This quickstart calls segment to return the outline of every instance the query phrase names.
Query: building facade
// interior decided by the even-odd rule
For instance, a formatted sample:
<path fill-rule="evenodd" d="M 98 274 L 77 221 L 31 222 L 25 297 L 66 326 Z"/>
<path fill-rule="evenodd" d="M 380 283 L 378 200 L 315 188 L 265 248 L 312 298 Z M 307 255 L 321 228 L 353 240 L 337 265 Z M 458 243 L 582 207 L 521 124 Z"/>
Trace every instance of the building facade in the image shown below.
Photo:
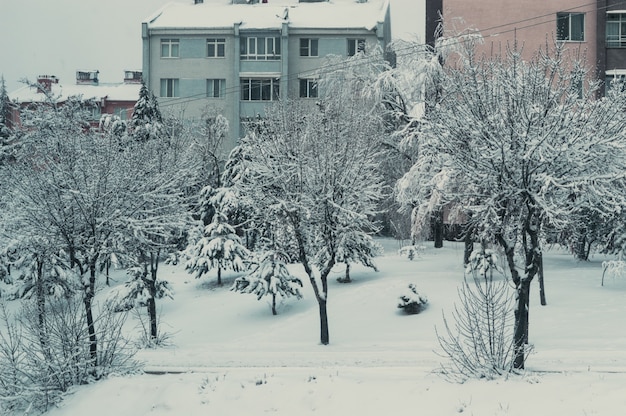
<path fill-rule="evenodd" d="M 314 99 L 318 96 L 317 81 L 329 68 L 325 58 L 329 55 L 349 56 L 376 47 L 386 48 L 391 40 L 389 0 L 225 0 L 214 0 L 210 3 L 199 0 L 189 0 L 188 4 L 169 4 L 142 23 L 143 51 L 143 74 L 146 84 L 158 98 L 162 111 L 170 111 L 184 118 L 199 119 L 206 110 L 223 114 L 230 122 L 231 148 L 244 133 L 242 122 L 263 115 L 266 106 L 282 97 Z"/>
<path fill-rule="evenodd" d="M 137 70 L 128 70 L 124 72 L 124 81 L 119 83 L 100 83 L 98 78 L 99 70 L 77 70 L 75 83 L 62 83 L 60 79 L 55 76 L 47 75 L 38 75 L 37 82 L 32 85 L 27 85 L 9 94 L 10 99 L 17 104 L 13 117 L 14 124 L 20 127 L 20 110 L 36 103 L 45 102 L 50 96 L 57 103 L 61 105 L 70 97 L 77 96 L 84 100 L 91 114 L 90 123 L 93 127 L 98 127 L 102 115 L 115 115 L 124 120 L 130 120 L 136 102 L 138 98 L 142 80 L 142 72 Z"/>
<path fill-rule="evenodd" d="M 620 0 L 598 0 L 585 3 L 573 0 L 527 0 L 523 1 L 505 0 L 485 0 L 470 2 L 463 0 L 427 0 L 427 20 L 434 21 L 443 15 L 445 32 L 449 36 L 469 31 L 476 30 L 482 35 L 485 43 L 480 46 L 479 53 L 489 56 L 504 53 L 507 47 L 517 42 L 518 47 L 522 48 L 523 58 L 529 60 L 541 48 L 551 47 L 555 41 L 565 44 L 566 52 L 572 57 L 585 59 L 591 77 L 604 81 L 611 81 L 615 76 L 626 76 L 626 4 Z"/>

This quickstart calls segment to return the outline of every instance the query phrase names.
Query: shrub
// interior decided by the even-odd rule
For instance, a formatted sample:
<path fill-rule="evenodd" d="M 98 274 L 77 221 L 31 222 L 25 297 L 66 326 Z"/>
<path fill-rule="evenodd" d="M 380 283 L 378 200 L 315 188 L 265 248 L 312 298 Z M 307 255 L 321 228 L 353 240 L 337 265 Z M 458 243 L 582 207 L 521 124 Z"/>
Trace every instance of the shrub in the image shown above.
<path fill-rule="evenodd" d="M 399 297 L 398 308 L 402 309 L 406 314 L 417 314 L 421 312 L 426 306 L 428 302 L 427 297 L 419 294 L 414 284 L 412 283 L 408 285 L 408 291 L 404 294 Z"/>
<path fill-rule="evenodd" d="M 134 371 L 137 367 L 132 358 L 134 352 L 127 348 L 127 343 L 121 335 L 121 330 L 126 318 L 126 313 L 115 313 L 109 307 L 96 312 L 95 321 L 98 350 L 97 360 L 93 360 L 90 353 L 90 342 L 86 324 L 85 311 L 80 297 L 74 297 L 47 300 L 43 315 L 40 306 L 33 301 L 26 301 L 21 309 L 14 316 L 8 315 L 5 304 L 0 304 L 0 409 L 14 411 L 27 408 L 44 411 L 60 401 L 64 392 L 73 386 L 88 383 L 106 376 L 114 372 L 119 373 Z"/>
<path fill-rule="evenodd" d="M 449 358 L 449 362 L 442 364 L 443 374 L 455 381 L 462 382 L 469 378 L 481 378 L 492 379 L 512 372 L 514 355 L 513 341 L 512 302 L 511 290 L 502 271 L 498 266 L 496 254 L 491 250 L 482 249 L 473 253 L 467 266 L 463 284 L 458 290 L 460 304 L 455 304 L 452 314 L 452 325 L 443 314 L 445 333 L 436 332 L 444 356 Z M 494 279 L 494 272 L 498 274 L 499 279 Z"/>
<path fill-rule="evenodd" d="M 399 254 L 406 257 L 411 261 L 419 257 L 424 253 L 425 247 L 422 245 L 411 245 L 407 246 L 404 246 L 398 250 Z"/>

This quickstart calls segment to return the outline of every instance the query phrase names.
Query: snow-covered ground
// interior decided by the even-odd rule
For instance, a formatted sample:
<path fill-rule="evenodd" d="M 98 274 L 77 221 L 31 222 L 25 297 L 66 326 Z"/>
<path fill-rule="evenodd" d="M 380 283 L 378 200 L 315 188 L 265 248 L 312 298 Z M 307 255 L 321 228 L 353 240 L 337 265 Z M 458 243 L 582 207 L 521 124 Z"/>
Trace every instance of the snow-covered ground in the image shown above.
<path fill-rule="evenodd" d="M 111 378 L 90 386 L 80 387 L 67 396 L 61 407 L 47 412 L 48 416 L 75 415 L 106 416 L 251 415 L 393 415 L 412 414 L 429 416 L 466 414 L 478 416 L 503 415 L 626 415 L 626 277 L 610 278 L 600 286 L 602 256 L 581 264 L 565 251 L 553 250 L 545 255 L 547 306 L 539 306 L 538 282 L 534 282 L 530 311 L 530 339 L 535 351 L 528 361 L 526 374 L 494 381 L 474 380 L 461 384 L 450 383 L 435 372 L 443 359 L 434 352 L 439 349 L 434 328 L 442 326 L 442 310 L 448 315 L 457 299 L 456 288 L 462 280 L 462 246 L 448 242 L 443 249 L 434 250 L 429 243 L 421 259 L 410 261 L 397 255 L 398 242 L 382 239 L 386 254 L 376 260 L 380 272 L 354 266 L 351 273 L 354 283 L 340 284 L 334 280 L 343 275 L 343 266 L 334 270 L 329 290 L 330 346 L 320 345 L 317 305 L 309 283 L 298 265 L 293 267 L 305 282 L 304 300 L 289 299 L 279 306 L 279 315 L 273 316 L 266 301 L 227 290 L 236 275 L 227 275 L 224 287 L 215 287 L 211 278 L 196 280 L 180 267 L 163 266 L 160 276 L 170 280 L 176 293 L 174 300 L 160 300 L 161 330 L 170 333 L 171 347 L 140 351 L 138 355 L 149 374 Z M 429 307 L 419 315 L 405 316 L 396 309 L 397 299 L 412 281 L 429 300 Z"/>

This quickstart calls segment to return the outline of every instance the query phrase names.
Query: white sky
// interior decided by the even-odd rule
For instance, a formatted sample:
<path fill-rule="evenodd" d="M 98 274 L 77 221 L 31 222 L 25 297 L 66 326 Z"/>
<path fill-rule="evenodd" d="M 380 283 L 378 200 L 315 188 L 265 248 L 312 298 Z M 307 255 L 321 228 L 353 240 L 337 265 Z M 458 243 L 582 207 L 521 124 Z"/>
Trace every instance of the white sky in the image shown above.
<path fill-rule="evenodd" d="M 55 75 L 63 82 L 73 82 L 76 69 L 99 69 L 101 82 L 122 82 L 124 69 L 141 69 L 141 21 L 163 5 L 172 2 L 193 2 L 191 0 L 0 0 L 0 75 L 4 76 L 9 93 L 22 86 L 18 81 L 23 78 L 33 80 L 40 74 Z M 415 38 L 414 34 L 423 32 L 424 0 L 391 0 L 392 33 L 394 38 Z"/>

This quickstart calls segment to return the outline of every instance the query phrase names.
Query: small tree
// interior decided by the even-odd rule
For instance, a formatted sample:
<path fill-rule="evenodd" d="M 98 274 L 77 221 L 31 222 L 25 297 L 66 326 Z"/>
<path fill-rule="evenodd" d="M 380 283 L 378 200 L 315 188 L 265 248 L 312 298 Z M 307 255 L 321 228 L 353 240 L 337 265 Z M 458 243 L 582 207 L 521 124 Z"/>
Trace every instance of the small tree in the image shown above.
<path fill-rule="evenodd" d="M 262 255 L 258 262 L 253 267 L 253 271 L 247 275 L 236 279 L 231 289 L 238 292 L 256 294 L 258 301 L 264 296 L 272 295 L 272 302 L 271 307 L 273 315 L 277 315 L 276 306 L 276 298 L 278 294 L 284 299 L 293 296 L 299 299 L 302 298 L 302 281 L 297 277 L 291 274 L 288 269 L 286 264 L 280 259 L 281 256 L 275 252 L 267 252 Z"/>
<path fill-rule="evenodd" d="M 352 281 L 350 275 L 350 263 L 359 263 L 376 271 L 379 271 L 372 259 L 383 252 L 382 246 L 374 241 L 371 235 L 369 235 L 359 230 L 355 230 L 344 233 L 341 237 L 337 254 L 337 261 L 345 264 L 345 276 L 336 280 L 341 283 L 348 283 Z"/>
<path fill-rule="evenodd" d="M 458 290 L 460 304 L 455 305 L 452 315 L 452 328 L 444 315 L 443 319 L 445 331 L 442 335 L 437 331 L 439 343 L 445 355 L 451 360 L 442 366 L 445 374 L 460 381 L 470 378 L 494 378 L 512 371 L 515 357 L 513 341 L 513 321 L 512 317 L 513 303 L 510 295 L 511 291 L 497 262 L 497 255 L 491 250 L 482 249 L 473 253 L 467 266 L 463 284 Z M 494 272 L 498 274 L 494 281 Z"/>
<path fill-rule="evenodd" d="M 208 225 L 204 228 L 203 236 L 195 243 L 190 245 L 186 250 L 186 254 L 189 259 L 185 266 L 186 270 L 197 278 L 202 277 L 212 269 L 217 267 L 217 281 L 218 285 L 222 285 L 221 273 L 222 269 L 230 269 L 237 272 L 245 269 L 244 261 L 249 255 L 248 250 L 242 245 L 240 237 L 236 235 L 234 228 L 226 222 L 226 217 L 220 213 L 216 213 L 213 218 L 213 222 Z"/>

